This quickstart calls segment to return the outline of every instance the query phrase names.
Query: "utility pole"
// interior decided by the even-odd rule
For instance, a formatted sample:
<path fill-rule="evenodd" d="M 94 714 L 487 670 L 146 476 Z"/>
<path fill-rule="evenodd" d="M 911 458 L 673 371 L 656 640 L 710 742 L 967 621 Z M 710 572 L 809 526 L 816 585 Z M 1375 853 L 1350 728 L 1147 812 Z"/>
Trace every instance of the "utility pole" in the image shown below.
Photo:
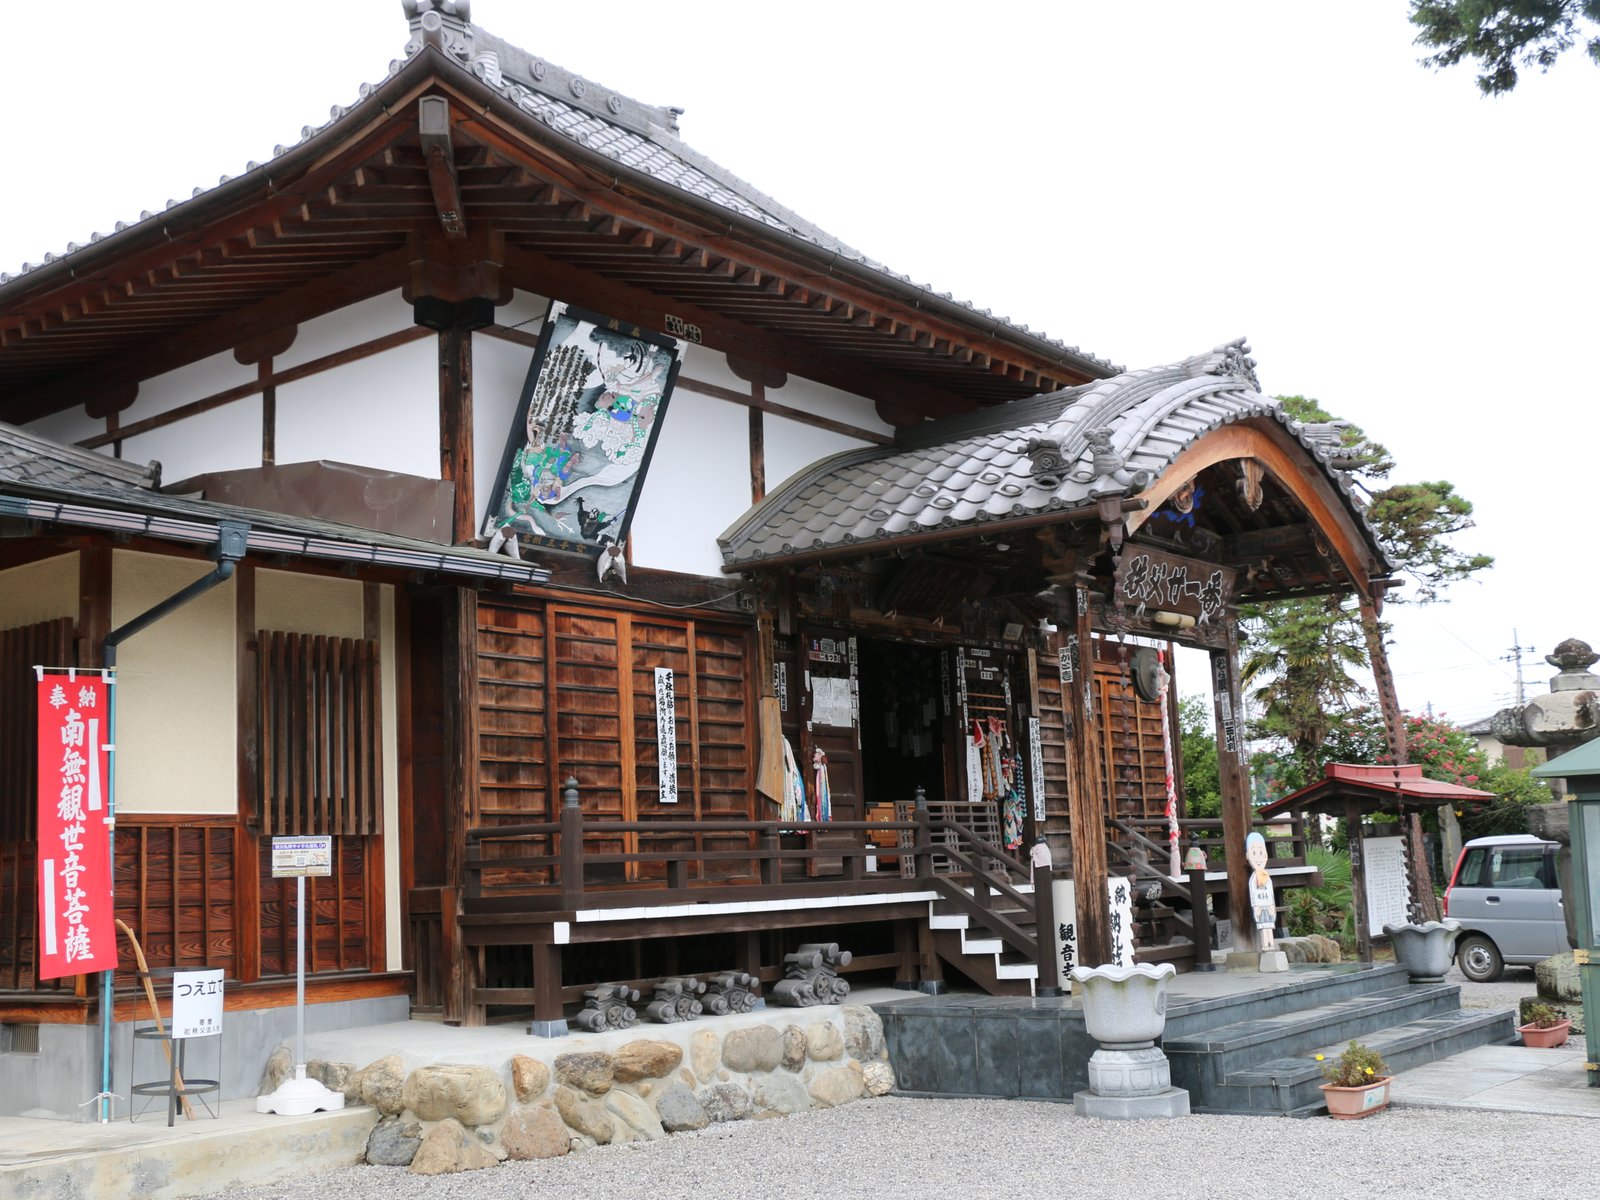
<path fill-rule="evenodd" d="M 1520 707 L 1525 704 L 1524 682 L 1522 667 L 1522 659 L 1524 654 L 1533 653 L 1534 647 L 1521 647 L 1517 631 L 1513 629 L 1513 645 L 1507 654 L 1501 656 L 1501 661 L 1513 662 L 1515 668 L 1516 704 Z"/>

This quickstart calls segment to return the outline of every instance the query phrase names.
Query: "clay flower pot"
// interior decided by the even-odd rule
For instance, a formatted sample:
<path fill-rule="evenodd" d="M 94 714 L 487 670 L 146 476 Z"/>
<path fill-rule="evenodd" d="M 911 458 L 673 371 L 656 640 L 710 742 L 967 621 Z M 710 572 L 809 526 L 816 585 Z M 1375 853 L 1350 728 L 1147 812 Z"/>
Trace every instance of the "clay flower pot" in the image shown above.
<path fill-rule="evenodd" d="M 1518 1031 L 1522 1036 L 1524 1045 L 1530 1048 L 1555 1048 L 1565 1044 L 1569 1036 L 1571 1022 L 1569 1018 L 1553 1026 L 1541 1028 L 1533 1024 L 1519 1026 Z"/>
<path fill-rule="evenodd" d="M 1453 947 L 1461 927 L 1456 920 L 1420 924 L 1384 924 L 1383 931 L 1390 939 L 1398 963 L 1406 969 L 1411 982 L 1441 982 L 1452 961 Z"/>
<path fill-rule="evenodd" d="M 1073 983 L 1082 989 L 1087 1033 L 1104 1048 L 1134 1048 L 1152 1045 L 1164 1029 L 1167 1003 L 1166 984 L 1177 973 L 1171 962 L 1130 966 L 1075 967 L 1070 974 Z"/>
<path fill-rule="evenodd" d="M 1389 1104 L 1391 1076 L 1384 1076 L 1368 1084 L 1350 1087 L 1327 1084 L 1320 1085 L 1331 1118 L 1344 1120 L 1359 1119 L 1382 1111 Z"/>

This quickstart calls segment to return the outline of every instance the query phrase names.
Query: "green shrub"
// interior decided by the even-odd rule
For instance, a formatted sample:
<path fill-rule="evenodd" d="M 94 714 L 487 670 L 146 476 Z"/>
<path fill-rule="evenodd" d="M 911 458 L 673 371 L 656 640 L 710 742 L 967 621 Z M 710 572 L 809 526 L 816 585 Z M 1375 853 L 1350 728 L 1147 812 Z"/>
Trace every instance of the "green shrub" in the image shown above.
<path fill-rule="evenodd" d="M 1389 1074 L 1389 1070 L 1380 1053 L 1367 1046 L 1352 1039 L 1344 1052 L 1333 1062 L 1324 1064 L 1323 1074 L 1328 1083 L 1341 1087 L 1358 1087 L 1378 1081 Z M 1319 1061 L 1323 1060 L 1323 1055 L 1317 1055 Z"/>

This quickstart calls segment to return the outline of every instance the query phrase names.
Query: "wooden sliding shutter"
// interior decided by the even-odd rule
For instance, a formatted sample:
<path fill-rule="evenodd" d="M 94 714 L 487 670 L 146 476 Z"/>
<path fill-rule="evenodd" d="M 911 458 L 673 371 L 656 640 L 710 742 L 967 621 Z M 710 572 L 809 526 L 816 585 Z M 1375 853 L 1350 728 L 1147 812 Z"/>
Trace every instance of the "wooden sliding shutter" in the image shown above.
<path fill-rule="evenodd" d="M 57 667 L 71 665 L 73 621 L 66 618 L 0 631 L 0 843 L 32 841 L 35 837 L 37 796 L 36 789 L 37 742 L 35 666 Z"/>
<path fill-rule="evenodd" d="M 1161 703 L 1140 699 L 1123 665 L 1116 643 L 1096 639 L 1095 685 L 1102 736 L 1100 744 L 1102 782 L 1110 816 L 1123 820 L 1164 818 L 1165 812 L 1165 759 L 1162 730 L 1164 715 Z"/>
<path fill-rule="evenodd" d="M 264 630 L 260 632 L 259 740 L 261 764 L 260 816 L 263 833 L 289 835 L 322 834 L 363 835 L 380 833 L 382 820 L 381 723 L 378 652 L 377 642 Z"/>

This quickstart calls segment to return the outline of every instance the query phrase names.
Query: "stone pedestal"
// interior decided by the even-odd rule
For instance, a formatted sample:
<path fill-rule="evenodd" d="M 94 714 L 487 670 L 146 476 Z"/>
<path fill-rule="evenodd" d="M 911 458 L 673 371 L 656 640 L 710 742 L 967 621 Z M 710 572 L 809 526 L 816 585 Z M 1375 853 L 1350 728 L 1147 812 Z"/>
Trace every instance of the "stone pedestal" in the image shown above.
<path fill-rule="evenodd" d="M 1267 973 L 1286 972 L 1288 968 L 1288 959 L 1286 953 L 1281 950 L 1268 950 L 1260 952 L 1257 968 L 1260 973 Z"/>
<path fill-rule="evenodd" d="M 1165 984 L 1176 973 L 1170 964 L 1131 967 L 1075 968 L 1070 975 L 1083 991 L 1086 1029 L 1102 1046 L 1089 1059 L 1090 1089 L 1074 1094 L 1074 1108 L 1077 1115 L 1116 1120 L 1172 1118 L 1189 1114 L 1189 1096 L 1186 1090 L 1172 1087 L 1167 1056 L 1153 1044 L 1164 1028 L 1166 1008 Z"/>

